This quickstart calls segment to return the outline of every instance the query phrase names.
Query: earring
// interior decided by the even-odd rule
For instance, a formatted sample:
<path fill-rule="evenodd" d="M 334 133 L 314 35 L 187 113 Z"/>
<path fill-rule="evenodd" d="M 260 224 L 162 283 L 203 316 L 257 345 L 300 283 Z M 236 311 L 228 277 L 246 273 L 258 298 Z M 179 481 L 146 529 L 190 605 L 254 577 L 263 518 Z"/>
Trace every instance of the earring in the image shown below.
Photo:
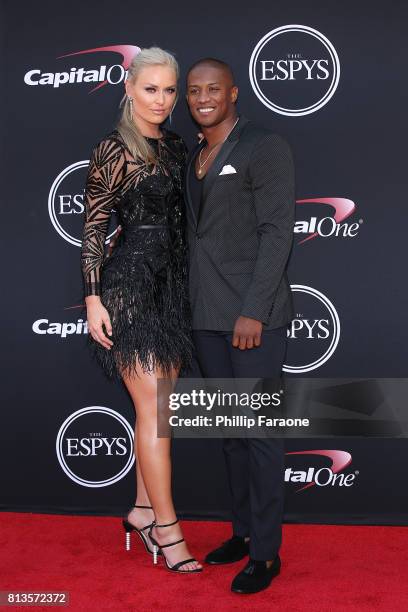
<path fill-rule="evenodd" d="M 129 109 L 130 117 L 133 118 L 133 99 L 130 95 L 128 98 L 129 104 Z"/>

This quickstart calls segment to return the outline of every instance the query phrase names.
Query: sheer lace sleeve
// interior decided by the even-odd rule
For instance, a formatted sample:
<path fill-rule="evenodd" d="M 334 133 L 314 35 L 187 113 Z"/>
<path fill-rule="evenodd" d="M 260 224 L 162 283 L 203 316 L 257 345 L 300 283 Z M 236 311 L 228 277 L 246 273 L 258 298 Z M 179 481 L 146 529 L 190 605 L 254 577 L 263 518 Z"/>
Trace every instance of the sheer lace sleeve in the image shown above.
<path fill-rule="evenodd" d="M 118 141 L 108 137 L 100 142 L 93 150 L 89 166 L 85 190 L 85 218 L 81 254 L 81 263 L 84 280 L 85 296 L 101 294 L 100 271 L 104 255 L 104 246 L 111 212 L 117 197 L 121 191 L 122 186 L 126 173 L 126 158 L 123 149 Z"/>

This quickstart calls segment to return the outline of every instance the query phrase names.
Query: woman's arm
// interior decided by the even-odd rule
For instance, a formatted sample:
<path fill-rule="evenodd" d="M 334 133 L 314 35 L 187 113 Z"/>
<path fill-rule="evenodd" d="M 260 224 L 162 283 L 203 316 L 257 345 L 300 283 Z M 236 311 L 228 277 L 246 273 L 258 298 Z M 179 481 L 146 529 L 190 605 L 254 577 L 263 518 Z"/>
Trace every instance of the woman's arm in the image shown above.
<path fill-rule="evenodd" d="M 111 212 L 121 188 L 126 172 L 126 158 L 120 145 L 116 140 L 107 138 L 99 143 L 93 151 L 89 166 L 85 191 L 85 218 L 81 254 L 81 261 L 85 290 L 85 300 L 87 308 L 88 325 L 89 331 L 94 339 L 107 348 L 112 347 L 112 341 L 104 334 L 103 325 L 110 336 L 112 332 L 110 318 L 100 299 L 101 291 L 101 280 L 100 275 L 104 254 L 104 246 Z"/>

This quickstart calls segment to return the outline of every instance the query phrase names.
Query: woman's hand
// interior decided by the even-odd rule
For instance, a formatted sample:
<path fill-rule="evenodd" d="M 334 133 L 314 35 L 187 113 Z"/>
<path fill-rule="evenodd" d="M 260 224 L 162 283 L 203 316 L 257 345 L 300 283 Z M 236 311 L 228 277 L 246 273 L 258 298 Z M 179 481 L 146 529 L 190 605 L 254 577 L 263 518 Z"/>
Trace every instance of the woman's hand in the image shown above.
<path fill-rule="evenodd" d="M 94 340 L 101 344 L 106 349 L 110 350 L 113 343 L 104 333 L 102 325 L 104 324 L 107 334 L 112 335 L 112 328 L 110 318 L 108 312 L 101 302 L 100 297 L 91 295 L 86 297 L 85 299 L 87 310 L 88 330 Z"/>

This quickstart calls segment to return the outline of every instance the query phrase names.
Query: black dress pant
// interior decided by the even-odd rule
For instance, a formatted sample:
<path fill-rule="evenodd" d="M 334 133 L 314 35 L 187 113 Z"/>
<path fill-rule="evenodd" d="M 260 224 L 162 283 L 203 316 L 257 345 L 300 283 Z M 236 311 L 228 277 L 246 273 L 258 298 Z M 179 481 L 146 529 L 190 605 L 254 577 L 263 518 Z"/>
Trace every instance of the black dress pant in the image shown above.
<path fill-rule="evenodd" d="M 224 438 L 223 443 L 232 500 L 232 522 L 234 535 L 250 538 L 250 557 L 257 560 L 269 560 L 275 557 L 280 548 L 282 536 L 282 520 L 284 496 L 284 447 L 283 440 L 278 438 L 244 438 L 236 439 Z M 263 331 L 260 346 L 252 349 L 241 350 L 232 346 L 232 333 L 207 330 L 197 330 L 193 332 L 198 361 L 204 378 L 263 378 L 276 379 L 280 377 L 286 353 L 287 339 L 287 326 L 271 330 Z"/>

